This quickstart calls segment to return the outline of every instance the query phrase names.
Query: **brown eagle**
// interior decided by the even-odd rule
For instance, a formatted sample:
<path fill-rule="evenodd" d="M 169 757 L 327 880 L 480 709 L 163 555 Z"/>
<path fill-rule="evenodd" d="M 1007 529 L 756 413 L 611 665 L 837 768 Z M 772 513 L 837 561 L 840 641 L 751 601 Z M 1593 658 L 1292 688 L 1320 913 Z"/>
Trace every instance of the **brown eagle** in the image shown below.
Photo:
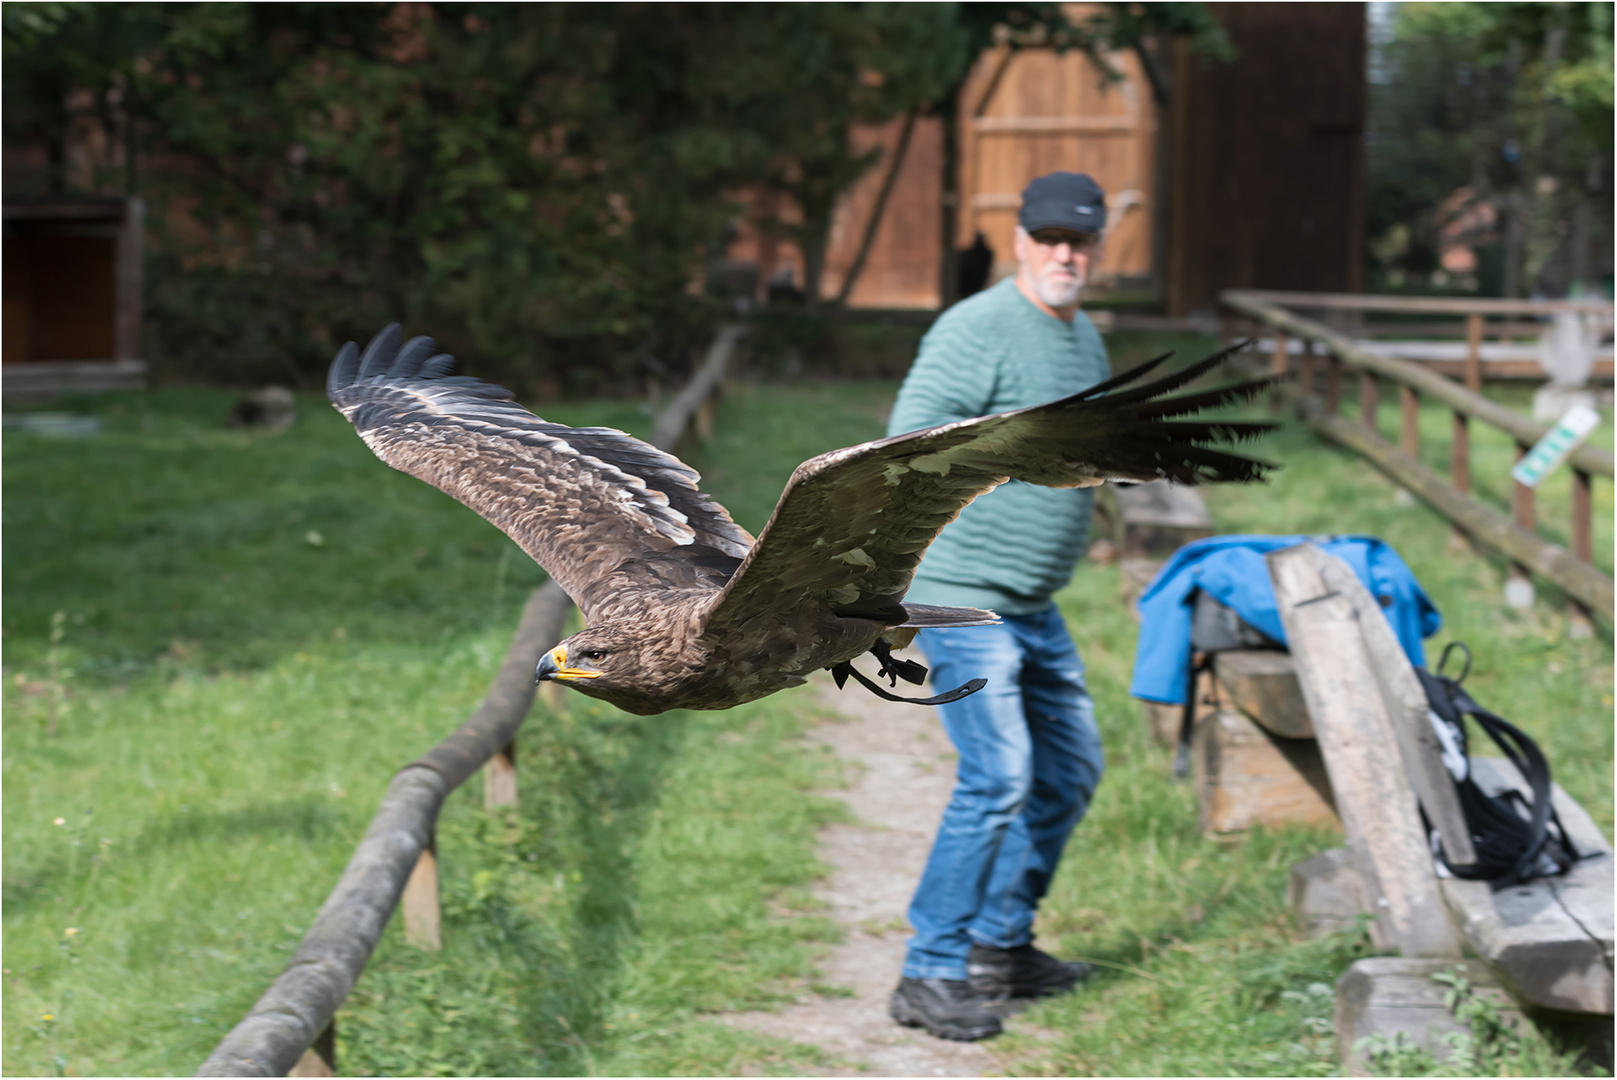
<path fill-rule="evenodd" d="M 873 441 L 819 455 L 797 467 L 761 535 L 755 539 L 697 487 L 698 473 L 674 457 L 618 430 L 548 423 L 515 402 L 510 390 L 452 373 L 455 361 L 426 336 L 403 343 L 396 323 L 382 330 L 361 353 L 351 341 L 338 353 L 328 374 L 327 395 L 381 460 L 448 493 L 506 532 L 579 606 L 589 625 L 548 652 L 535 673 L 635 713 L 728 708 L 803 682 L 824 667 L 886 694 L 851 668 L 849 661 L 870 650 L 887 676 L 919 683 L 924 667 L 889 656 L 921 627 L 983 625 L 998 621 L 990 611 L 907 604 L 903 600 L 921 556 L 940 530 L 977 496 L 1012 478 L 1053 487 L 1093 486 L 1106 480 L 1251 481 L 1273 467 L 1217 448 L 1269 430 L 1270 423 L 1171 419 L 1253 396 L 1268 380 L 1163 398 L 1223 362 L 1233 349 L 1151 382 L 1133 386 L 1167 358 L 1159 358 L 1063 400 Z M 935 702 L 979 688 L 974 681 Z"/>

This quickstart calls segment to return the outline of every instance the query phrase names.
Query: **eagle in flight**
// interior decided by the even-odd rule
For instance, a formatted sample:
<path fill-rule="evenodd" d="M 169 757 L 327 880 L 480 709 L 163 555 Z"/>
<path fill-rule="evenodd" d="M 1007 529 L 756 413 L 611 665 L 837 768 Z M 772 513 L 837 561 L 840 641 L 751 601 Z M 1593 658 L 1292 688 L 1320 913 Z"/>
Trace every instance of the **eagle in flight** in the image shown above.
<path fill-rule="evenodd" d="M 818 455 L 796 468 L 762 533 L 755 539 L 697 486 L 699 474 L 675 457 L 616 429 L 548 423 L 515 402 L 507 389 L 453 373 L 455 361 L 426 336 L 404 341 L 396 323 L 383 329 L 362 352 L 351 341 L 336 355 L 328 375 L 327 394 L 380 459 L 454 496 L 505 532 L 557 582 L 582 611 L 588 626 L 547 653 L 535 673 L 642 716 L 674 709 L 725 709 L 804 682 L 814 670 L 829 668 L 891 698 L 849 663 L 868 650 L 890 680 L 922 681 L 923 666 L 890 656 L 922 627 L 986 625 L 998 621 L 988 610 L 907 604 L 904 596 L 927 545 L 971 500 L 1012 478 L 1053 487 L 1094 486 L 1106 481 L 1242 482 L 1259 479 L 1272 466 L 1219 448 L 1268 431 L 1271 423 L 1174 418 L 1253 397 L 1267 379 L 1164 398 L 1225 361 L 1233 348 L 1154 381 L 1141 382 L 1165 356 L 1062 400 L 864 443 Z M 924 702 L 936 703 L 980 689 L 982 679 Z"/>

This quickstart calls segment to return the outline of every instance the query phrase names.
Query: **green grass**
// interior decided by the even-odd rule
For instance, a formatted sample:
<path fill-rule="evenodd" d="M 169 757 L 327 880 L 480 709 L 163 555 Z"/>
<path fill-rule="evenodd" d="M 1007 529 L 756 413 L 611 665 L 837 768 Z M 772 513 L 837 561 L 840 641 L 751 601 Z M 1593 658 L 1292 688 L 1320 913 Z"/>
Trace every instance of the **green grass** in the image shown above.
<path fill-rule="evenodd" d="M 378 463 L 334 412 L 311 397 L 296 428 L 279 438 L 224 431 L 226 395 L 178 391 L 85 400 L 108 421 L 105 434 L 77 442 L 5 434 L 4 1071 L 11 1074 L 189 1073 L 281 968 L 347 860 L 391 774 L 460 722 L 487 686 L 538 571 L 492 528 L 439 493 Z M 729 713 L 632 718 L 575 697 L 566 711 L 536 710 L 520 737 L 521 807 L 490 817 L 476 780 L 450 798 L 441 823 L 445 950 L 431 955 L 405 946 L 392 926 L 339 1018 L 341 1071 L 428 1075 L 793 1073 L 830 1064 L 821 1051 L 736 1031 L 711 1018 L 718 1010 L 768 1007 L 812 991 L 814 957 L 836 933 L 806 891 L 816 876 L 815 833 L 841 810 L 812 792 L 835 782 L 835 765 L 796 737 L 815 717 L 806 698 L 786 693 Z M 1364 945 L 1361 939 L 1299 940 L 1283 906 L 1288 866 L 1340 839 L 1326 830 L 1272 829 L 1217 843 L 1199 837 L 1190 791 L 1174 785 L 1127 692 L 1136 629 L 1119 603 L 1116 567 L 1083 565 L 1059 598 L 1088 664 L 1108 748 L 1108 773 L 1040 917 L 1042 944 L 1108 965 L 1097 986 L 1026 1014 L 1038 1030 L 992 1044 L 1006 1073 L 1323 1075 L 1333 1069 L 1329 985 Z M 1256 448 L 1286 466 L 1267 487 L 1208 492 L 1221 531 L 1376 532 L 1397 546 L 1445 614 L 1445 631 L 1476 650 L 1478 698 L 1540 738 L 1561 781 L 1611 831 L 1611 636 L 1569 640 L 1561 599 L 1549 588 L 1529 614 L 1503 608 L 1501 563 L 1448 548 L 1448 526 L 1355 459 L 1292 427 Z M 737 387 L 721 408 L 714 442 L 689 451 L 710 490 L 750 529 L 760 529 L 790 469 L 812 453 L 879 435 L 893 383 Z M 632 402 L 546 410 L 553 418 L 646 430 L 650 418 Z M 1610 555 L 1611 488 L 1597 482 L 1597 548 Z M 1478 438 L 1477 477 L 1510 459 Z M 1422 419 L 1435 444 L 1447 422 L 1436 410 Z"/>
<path fill-rule="evenodd" d="M 392 773 L 456 726 L 486 689 L 538 570 L 491 527 L 431 488 L 382 466 L 325 403 L 306 399 L 298 426 L 279 438 L 223 430 L 227 395 L 168 391 L 83 401 L 107 420 L 104 435 L 73 442 L 6 433 L 4 1072 L 18 1074 L 189 1074 L 281 969 L 348 859 Z M 812 714 L 785 696 L 727 713 L 633 718 L 579 699 L 560 713 L 537 709 L 521 736 L 522 806 L 490 820 L 476 780 L 451 797 L 441 822 L 446 949 L 432 956 L 404 946 L 392 926 L 339 1020 L 343 1070 L 415 1074 L 800 1071 L 816 1054 L 701 1019 L 713 1010 L 763 1006 L 798 992 L 831 925 L 805 911 L 818 830 L 841 806 L 809 793 L 835 780 L 833 765 L 794 740 Z M 647 428 L 650 419 L 633 403 L 546 410 L 560 420 Z"/>

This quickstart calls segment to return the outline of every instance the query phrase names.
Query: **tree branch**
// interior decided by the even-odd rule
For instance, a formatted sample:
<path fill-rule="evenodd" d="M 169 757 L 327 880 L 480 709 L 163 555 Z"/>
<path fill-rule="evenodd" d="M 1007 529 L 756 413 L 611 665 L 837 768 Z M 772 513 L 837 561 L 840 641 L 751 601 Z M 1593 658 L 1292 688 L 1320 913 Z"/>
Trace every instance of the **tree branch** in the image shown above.
<path fill-rule="evenodd" d="M 865 265 L 891 193 L 903 164 L 917 117 L 917 110 L 913 108 L 906 113 L 892 160 L 867 221 L 854 259 L 845 275 L 842 285 L 834 302 L 836 306 L 845 306 Z"/>

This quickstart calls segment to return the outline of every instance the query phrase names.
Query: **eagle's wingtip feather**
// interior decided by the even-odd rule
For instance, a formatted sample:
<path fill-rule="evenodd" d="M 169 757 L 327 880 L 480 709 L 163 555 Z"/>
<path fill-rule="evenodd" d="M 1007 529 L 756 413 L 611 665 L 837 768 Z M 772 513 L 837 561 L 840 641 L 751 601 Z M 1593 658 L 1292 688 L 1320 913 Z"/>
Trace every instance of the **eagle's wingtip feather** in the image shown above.
<path fill-rule="evenodd" d="M 328 372 L 327 387 L 328 398 L 334 401 L 338 393 L 351 384 L 358 369 L 359 359 L 359 352 L 356 344 L 351 341 L 344 344 L 335 357 Z"/>
<path fill-rule="evenodd" d="M 394 321 L 386 326 L 374 336 L 364 350 L 357 379 L 364 380 L 384 373 L 398 353 L 402 335 L 401 325 Z"/>

